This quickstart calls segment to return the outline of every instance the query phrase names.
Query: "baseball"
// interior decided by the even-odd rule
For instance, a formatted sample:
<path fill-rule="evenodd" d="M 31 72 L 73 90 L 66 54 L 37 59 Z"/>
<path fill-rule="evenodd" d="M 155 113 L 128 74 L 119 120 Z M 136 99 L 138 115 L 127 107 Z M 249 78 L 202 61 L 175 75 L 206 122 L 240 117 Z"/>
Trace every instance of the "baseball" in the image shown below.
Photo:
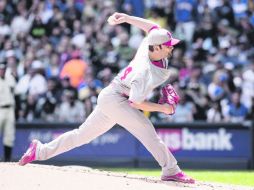
<path fill-rule="evenodd" d="M 109 21 L 107 22 L 111 25 L 114 25 L 114 20 L 113 16 L 110 16 L 107 21 Z"/>

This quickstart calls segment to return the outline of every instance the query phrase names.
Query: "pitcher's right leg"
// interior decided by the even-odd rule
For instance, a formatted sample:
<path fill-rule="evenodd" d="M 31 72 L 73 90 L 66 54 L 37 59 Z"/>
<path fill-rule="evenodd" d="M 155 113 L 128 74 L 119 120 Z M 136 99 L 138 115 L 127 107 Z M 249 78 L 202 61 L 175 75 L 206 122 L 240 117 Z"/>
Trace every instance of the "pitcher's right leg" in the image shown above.
<path fill-rule="evenodd" d="M 77 129 L 67 132 L 61 135 L 54 140 L 48 143 L 44 144 L 38 143 L 38 141 L 35 143 L 32 142 L 30 147 L 21 159 L 20 161 L 20 165 L 25 165 L 24 160 L 25 159 L 29 160 L 27 163 L 31 162 L 35 160 L 44 160 L 48 159 L 77 147 L 88 143 L 97 137 L 101 135 L 113 127 L 115 123 L 109 119 L 106 115 L 102 113 L 98 105 L 93 112 L 89 116 L 85 122 Z M 30 155 L 31 152 L 35 154 L 33 159 L 27 159 L 27 155 L 32 157 L 33 154 Z"/>

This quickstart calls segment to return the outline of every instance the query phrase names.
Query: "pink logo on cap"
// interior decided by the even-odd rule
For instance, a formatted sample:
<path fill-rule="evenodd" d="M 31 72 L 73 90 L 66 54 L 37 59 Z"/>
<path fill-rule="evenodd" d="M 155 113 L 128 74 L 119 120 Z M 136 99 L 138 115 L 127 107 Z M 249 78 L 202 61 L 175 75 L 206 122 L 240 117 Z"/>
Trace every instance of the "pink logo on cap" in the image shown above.
<path fill-rule="evenodd" d="M 162 44 L 168 46 L 172 46 L 171 40 L 172 42 L 172 36 L 170 32 L 167 32 L 168 38 L 169 36 L 169 41 L 168 41 Z"/>
<path fill-rule="evenodd" d="M 168 46 L 173 46 L 177 44 L 177 42 L 178 44 L 180 40 L 176 39 L 173 38 L 170 32 L 167 32 L 167 34 L 169 38 L 169 40 L 167 42 L 163 43 L 163 45 Z"/>
<path fill-rule="evenodd" d="M 169 35 L 170 41 L 172 38 L 172 36 L 170 32 L 167 32 L 168 37 Z"/>

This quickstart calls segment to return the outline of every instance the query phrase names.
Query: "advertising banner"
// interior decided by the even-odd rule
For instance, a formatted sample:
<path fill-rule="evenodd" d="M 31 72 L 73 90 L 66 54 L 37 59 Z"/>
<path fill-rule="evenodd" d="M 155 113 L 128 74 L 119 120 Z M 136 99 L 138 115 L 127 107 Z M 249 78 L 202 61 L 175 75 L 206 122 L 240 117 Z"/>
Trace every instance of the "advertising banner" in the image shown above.
<path fill-rule="evenodd" d="M 115 128 L 92 141 L 90 143 L 74 149 L 57 157 L 58 159 L 62 158 L 66 159 L 70 158 L 71 159 L 81 159 L 85 157 L 94 157 L 98 158 L 103 157 L 115 157 L 115 158 L 119 157 L 123 158 L 124 157 L 134 157 L 137 155 L 136 148 L 136 140 L 131 134 L 124 130 L 120 128 Z M 36 139 L 40 140 L 43 144 L 49 142 L 53 140 L 65 132 L 71 129 L 18 129 L 16 133 L 16 137 L 15 144 L 13 152 L 13 158 L 19 158 L 25 152 L 28 147 L 31 140 Z M 0 148 L 0 157 L 2 157 L 3 153 L 2 145 Z"/>
<path fill-rule="evenodd" d="M 248 160 L 252 159 L 252 151 L 251 149 L 252 145 L 251 130 L 247 128 L 228 128 L 224 127 L 212 128 L 186 128 L 157 128 L 156 130 L 161 139 L 164 141 L 169 150 L 178 158 L 192 159 L 193 158 L 242 158 Z M 136 160 L 140 158 L 150 159 L 151 155 L 141 143 L 128 132 L 122 128 L 116 127 L 87 144 L 60 155 L 56 157 L 56 159 L 71 160 L 78 160 L 84 158 L 94 158 L 98 159 L 109 158 L 126 158 Z M 28 147 L 32 139 L 37 139 L 44 143 L 52 141 L 65 132 L 72 130 L 69 128 L 20 128 L 22 129 L 17 128 L 15 144 L 14 149 L 12 154 L 14 159 L 19 159 L 21 155 L 25 152 Z M 3 159 L 3 146 L 0 146 L 0 158 Z"/>
<path fill-rule="evenodd" d="M 247 158 L 251 158 L 251 134 L 249 130 L 229 129 L 224 128 L 212 129 L 204 128 L 206 129 L 197 129 L 184 128 L 180 129 L 155 129 L 160 137 L 165 143 L 166 145 L 176 157 L 183 157 L 187 158 L 196 157 L 202 158 L 203 157 L 210 157 L 208 158 L 216 157 Z M 138 150 L 139 154 L 139 157 L 144 157 L 151 156 L 144 147 L 143 145 L 140 145 Z"/>

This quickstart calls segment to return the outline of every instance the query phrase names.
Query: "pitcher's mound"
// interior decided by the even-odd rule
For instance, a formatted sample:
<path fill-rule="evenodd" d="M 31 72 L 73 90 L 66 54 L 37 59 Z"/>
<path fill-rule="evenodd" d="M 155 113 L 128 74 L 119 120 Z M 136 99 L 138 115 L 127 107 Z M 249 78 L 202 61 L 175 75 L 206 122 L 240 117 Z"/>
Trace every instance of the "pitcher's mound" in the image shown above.
<path fill-rule="evenodd" d="M 194 190 L 192 189 L 204 190 L 254 190 L 254 188 L 220 184 L 216 183 L 198 182 L 193 185 L 191 185 L 173 182 L 163 182 L 158 178 L 137 176 L 121 173 L 103 171 L 80 166 L 68 166 L 62 167 L 52 166 L 33 164 L 29 164 L 25 166 L 20 166 L 16 163 L 0 163 L 0 189 L 3 190 L 64 190 L 133 190 Z"/>

